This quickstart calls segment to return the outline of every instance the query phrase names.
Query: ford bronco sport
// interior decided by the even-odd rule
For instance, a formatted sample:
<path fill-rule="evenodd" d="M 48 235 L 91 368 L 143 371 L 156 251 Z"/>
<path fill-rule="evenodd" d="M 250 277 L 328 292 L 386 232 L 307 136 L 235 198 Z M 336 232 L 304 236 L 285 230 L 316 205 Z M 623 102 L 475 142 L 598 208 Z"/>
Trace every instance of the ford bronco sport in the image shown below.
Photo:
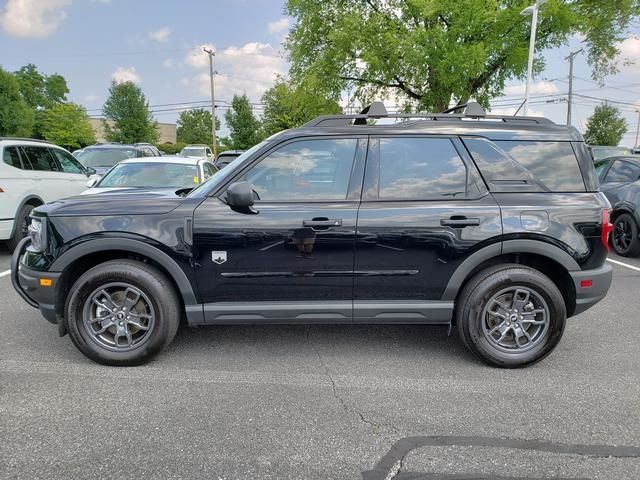
<path fill-rule="evenodd" d="M 170 344 L 182 319 L 189 325 L 295 323 L 456 325 L 463 343 L 481 360 L 499 367 L 525 366 L 541 360 L 553 350 L 563 335 L 566 319 L 585 311 L 607 295 L 613 271 L 607 263 L 610 205 L 599 189 L 592 161 L 580 134 L 575 129 L 540 118 L 490 116 L 473 103 L 464 114 L 388 115 L 381 104 L 373 104 L 361 114 L 319 117 L 300 128 L 282 132 L 253 147 L 192 192 L 171 197 L 118 195 L 69 198 L 34 209 L 29 234 L 13 255 L 12 281 L 21 298 L 39 310 L 90 359 L 109 365 L 141 364 Z"/>

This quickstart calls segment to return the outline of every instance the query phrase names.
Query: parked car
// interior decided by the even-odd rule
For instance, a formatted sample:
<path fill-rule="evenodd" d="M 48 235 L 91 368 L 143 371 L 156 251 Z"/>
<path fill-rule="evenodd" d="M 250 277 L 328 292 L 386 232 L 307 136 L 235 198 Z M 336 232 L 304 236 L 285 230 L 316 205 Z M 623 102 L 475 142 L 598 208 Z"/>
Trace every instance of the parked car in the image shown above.
<path fill-rule="evenodd" d="M 624 147 L 612 146 L 587 146 L 590 152 L 594 163 L 607 158 L 618 156 L 628 155 L 632 154 L 632 150 L 628 148 Z"/>
<path fill-rule="evenodd" d="M 613 208 L 612 215 L 613 231 L 611 237 L 612 246 L 616 253 L 622 256 L 640 256 L 640 155 L 630 155 L 622 157 L 613 157 L 596 163 L 596 170 L 599 175 L 602 190 L 610 202 Z"/>
<path fill-rule="evenodd" d="M 192 145 L 188 145 L 183 148 L 180 153 L 180 157 L 193 158 L 206 158 L 212 161 L 213 157 L 213 154 L 210 147 L 208 145 L 200 144 L 194 144 Z"/>
<path fill-rule="evenodd" d="M 60 147 L 44 141 L 25 139 L 0 137 L 0 152 L 2 160 L 0 164 L 0 241 L 6 241 L 8 249 L 13 250 L 27 233 L 27 228 L 30 222 L 29 216 L 33 208 L 56 199 L 77 194 L 84 190 L 87 178 L 95 172 L 82 166 L 69 152 Z"/>
<path fill-rule="evenodd" d="M 213 164 L 219 169 L 226 167 L 230 163 L 241 155 L 245 151 L 241 150 L 228 150 L 218 154 Z"/>
<path fill-rule="evenodd" d="M 175 157 L 152 157 L 124 160 L 115 166 L 99 179 L 92 180 L 86 184 L 90 188 L 82 194 L 91 194 L 133 191 L 144 189 L 160 190 L 165 189 L 191 189 L 205 181 L 214 174 L 217 170 L 213 164 L 207 160 Z"/>
<path fill-rule="evenodd" d="M 106 143 L 85 147 L 82 151 L 77 154 L 77 157 L 84 166 L 93 168 L 98 175 L 102 175 L 119 162 L 126 159 L 157 156 L 148 147 L 144 146 L 126 145 L 122 144 Z"/>
<path fill-rule="evenodd" d="M 151 154 L 147 156 L 150 156 L 157 157 L 162 156 L 162 153 L 157 147 L 150 143 L 142 142 L 138 142 L 140 143 L 135 143 L 134 146 L 146 149 L 146 153 L 147 153 Z"/>
<path fill-rule="evenodd" d="M 464 344 L 483 361 L 499 367 L 518 367 L 535 363 L 549 354 L 562 338 L 567 318 L 580 314 L 604 298 L 611 284 L 612 268 L 607 262 L 610 204 L 599 188 L 593 162 L 578 131 L 542 118 L 486 115 L 477 104 L 468 106 L 468 114 L 387 114 L 382 104 L 373 104 L 362 114 L 319 117 L 300 128 L 280 132 L 252 148 L 183 198 L 148 195 L 104 195 L 77 197 L 39 207 L 33 212 L 29 238 L 13 254 L 12 282 L 19 294 L 69 337 L 85 356 L 107 365 L 131 365 L 146 362 L 170 343 L 183 317 L 189 325 L 295 323 L 456 325 Z"/>

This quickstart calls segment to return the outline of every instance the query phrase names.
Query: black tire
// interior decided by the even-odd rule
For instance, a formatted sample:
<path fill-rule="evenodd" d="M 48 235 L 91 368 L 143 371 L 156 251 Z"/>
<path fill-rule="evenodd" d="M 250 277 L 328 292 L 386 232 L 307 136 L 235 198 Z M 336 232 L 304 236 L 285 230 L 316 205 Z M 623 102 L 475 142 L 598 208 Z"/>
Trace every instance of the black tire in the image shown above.
<path fill-rule="evenodd" d="M 142 262 L 122 259 L 105 262 L 87 271 L 76 281 L 72 287 L 65 306 L 67 329 L 74 344 L 87 357 L 99 363 L 114 366 L 133 366 L 145 363 L 162 350 L 172 341 L 178 329 L 180 317 L 180 300 L 171 282 L 159 270 Z M 99 315 L 91 311 L 97 305 L 103 304 L 113 306 L 120 302 L 121 311 L 115 313 L 120 316 L 125 310 L 127 298 L 135 297 L 137 291 L 139 300 L 130 307 L 132 311 L 142 305 L 143 315 L 138 310 L 130 315 L 137 318 L 138 324 L 147 324 L 132 334 L 133 327 L 129 320 L 129 316 L 117 319 L 110 308 L 97 307 L 101 311 Z M 119 345 L 119 337 L 112 332 L 117 328 L 116 323 L 121 325 L 119 332 L 127 331 L 126 339 L 132 344 L 128 345 Z M 109 292 L 110 296 L 94 302 L 101 289 Z M 87 317 L 105 318 L 105 321 L 89 322 Z M 111 346 L 105 339 L 112 333 L 115 341 Z M 100 335 L 96 335 L 110 322 L 112 326 L 108 330 Z M 120 295 L 121 300 L 115 301 L 115 295 Z M 110 305 L 107 299 L 114 300 Z"/>
<path fill-rule="evenodd" d="M 35 207 L 29 204 L 25 204 L 20 210 L 15 220 L 14 232 L 11 238 L 5 242 L 10 252 L 13 252 L 22 239 L 29 233 L 27 229 L 30 223 L 30 217 L 31 212 Z"/>
<path fill-rule="evenodd" d="M 638 225 L 632 215 L 625 213 L 618 216 L 614 223 L 613 231 L 611 234 L 611 243 L 614 250 L 618 255 L 628 257 L 634 257 L 640 255 L 640 242 Z"/>
<path fill-rule="evenodd" d="M 566 306 L 562 295 L 554 283 L 546 276 L 537 270 L 517 264 L 506 264 L 489 268 L 475 275 L 465 286 L 459 295 L 456 307 L 456 322 L 461 339 L 467 348 L 482 361 L 493 366 L 504 368 L 517 368 L 533 364 L 543 359 L 556 347 L 563 334 L 566 321 Z M 519 312 L 512 310 L 506 315 L 506 308 L 501 314 L 504 320 L 497 317 L 498 313 L 492 313 L 493 305 L 500 304 L 494 300 L 512 289 L 516 292 L 511 298 L 518 297 L 519 301 L 526 298 L 529 303 L 523 306 Z M 504 342 L 513 339 L 514 344 L 523 338 L 531 337 L 523 347 L 516 345 L 511 349 L 498 344 L 495 337 L 506 335 Z M 496 329 L 499 322 L 503 322 L 504 333 L 502 329 L 491 335 L 491 330 Z M 536 307 L 547 312 L 533 313 Z M 528 329 L 527 337 L 515 334 L 521 334 Z M 547 322 L 538 326 L 536 322 L 543 322 Z M 534 306 L 533 310 L 529 308 L 530 304 Z M 505 326 L 506 321 L 513 322 Z M 524 294 L 529 292 L 529 298 Z"/>

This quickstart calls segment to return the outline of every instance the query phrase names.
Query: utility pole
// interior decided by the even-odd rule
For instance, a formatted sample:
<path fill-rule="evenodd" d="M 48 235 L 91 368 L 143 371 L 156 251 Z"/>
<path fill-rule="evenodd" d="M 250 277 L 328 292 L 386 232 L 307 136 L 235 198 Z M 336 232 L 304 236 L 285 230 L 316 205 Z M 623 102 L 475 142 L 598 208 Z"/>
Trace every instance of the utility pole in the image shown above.
<path fill-rule="evenodd" d="M 573 86 L 573 69 L 574 59 L 579 53 L 584 52 L 582 48 L 577 51 L 572 52 L 564 59 L 569 61 L 569 84 L 568 97 L 567 120 L 567 125 L 571 125 L 572 117 L 572 108 Z"/>
<path fill-rule="evenodd" d="M 634 150 L 637 146 L 638 147 L 639 136 L 640 132 L 640 110 L 636 110 L 636 114 L 637 112 L 639 114 L 637 127 L 636 132 L 636 137 L 634 146 Z"/>
<path fill-rule="evenodd" d="M 216 136 L 216 119 L 215 106 L 214 83 L 214 79 L 213 58 L 215 55 L 214 51 L 203 46 L 203 51 L 208 54 L 209 58 L 210 70 L 211 98 L 212 125 L 212 139 L 213 155 L 215 160 L 217 155 Z"/>
<path fill-rule="evenodd" d="M 534 5 L 528 7 L 521 11 L 519 15 L 526 16 L 532 15 L 532 20 L 530 33 L 529 52 L 528 57 L 527 78 L 525 90 L 525 96 L 523 104 L 524 107 L 523 112 L 526 117 L 528 114 L 529 99 L 530 93 L 530 88 L 532 81 L 532 73 L 534 56 L 536 32 L 537 30 L 538 14 L 540 6 L 547 2 L 549 0 L 535 0 Z"/>

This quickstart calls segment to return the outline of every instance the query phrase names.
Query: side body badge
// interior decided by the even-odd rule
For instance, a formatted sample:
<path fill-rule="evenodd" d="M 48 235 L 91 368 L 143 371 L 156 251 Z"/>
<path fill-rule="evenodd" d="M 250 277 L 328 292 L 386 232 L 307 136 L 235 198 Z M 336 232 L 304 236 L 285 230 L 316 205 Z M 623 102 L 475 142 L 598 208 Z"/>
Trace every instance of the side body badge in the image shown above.
<path fill-rule="evenodd" d="M 222 264 L 226 262 L 227 260 L 227 252 L 225 251 L 212 251 L 212 261 L 217 264 Z"/>

